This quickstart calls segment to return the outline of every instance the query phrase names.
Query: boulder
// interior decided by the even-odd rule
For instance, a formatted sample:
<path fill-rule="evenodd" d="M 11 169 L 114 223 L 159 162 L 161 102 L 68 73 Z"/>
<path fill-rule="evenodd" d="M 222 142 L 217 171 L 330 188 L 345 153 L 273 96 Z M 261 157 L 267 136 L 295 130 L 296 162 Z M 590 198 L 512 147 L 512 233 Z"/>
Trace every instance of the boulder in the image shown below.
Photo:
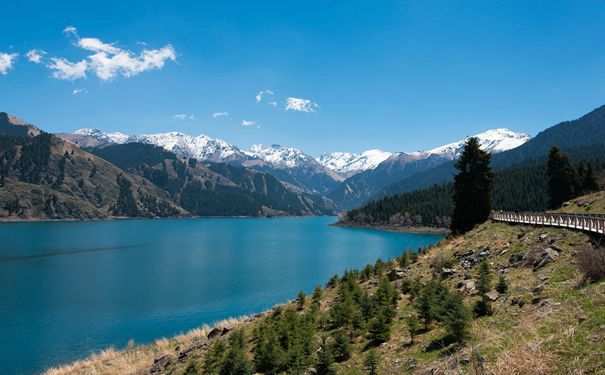
<path fill-rule="evenodd" d="M 405 273 L 403 269 L 399 268 L 394 268 L 388 272 L 387 276 L 389 280 L 389 281 L 393 281 L 402 279 L 404 277 Z"/>
<path fill-rule="evenodd" d="M 546 240 L 549 236 L 548 234 L 540 234 L 538 238 L 540 242 L 542 242 Z"/>
<path fill-rule="evenodd" d="M 485 293 L 485 297 L 491 301 L 495 301 L 499 298 L 500 294 L 496 291 L 491 291 L 487 293 Z"/>
<path fill-rule="evenodd" d="M 449 268 L 442 268 L 441 271 L 441 277 L 446 278 L 451 276 L 455 274 L 455 272 L 453 269 Z"/>
<path fill-rule="evenodd" d="M 222 331 L 221 329 L 215 327 L 208 333 L 207 337 L 208 339 L 212 339 L 217 337 L 221 335 Z"/>
<path fill-rule="evenodd" d="M 152 366 L 149 371 L 149 373 L 153 374 L 162 373 L 166 368 L 171 363 L 176 359 L 173 355 L 164 355 L 154 360 L 154 362 Z"/>
<path fill-rule="evenodd" d="M 475 292 L 476 290 L 475 282 L 472 280 L 462 280 L 458 285 L 458 287 L 461 292 L 471 294 Z"/>

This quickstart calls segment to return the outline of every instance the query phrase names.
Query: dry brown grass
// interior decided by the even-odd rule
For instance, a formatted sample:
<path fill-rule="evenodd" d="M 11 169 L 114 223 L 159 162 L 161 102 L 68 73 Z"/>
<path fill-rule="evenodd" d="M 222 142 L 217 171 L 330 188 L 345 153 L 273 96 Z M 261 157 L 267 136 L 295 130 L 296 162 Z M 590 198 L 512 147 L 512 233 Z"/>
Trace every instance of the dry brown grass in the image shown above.
<path fill-rule="evenodd" d="M 212 326 L 206 325 L 191 330 L 185 333 L 170 339 L 162 338 L 148 345 L 139 346 L 121 351 L 114 348 L 109 348 L 82 360 L 79 360 L 71 364 L 47 370 L 44 375 L 65 375 L 69 374 L 86 375 L 113 375 L 138 374 L 151 367 L 154 360 L 164 355 L 175 354 L 175 349 L 177 346 L 186 347 L 197 341 L 205 339 L 210 331 L 215 327 L 220 329 L 225 328 L 233 329 L 245 323 L 249 318 L 245 316 L 238 318 L 232 318 L 221 321 Z"/>

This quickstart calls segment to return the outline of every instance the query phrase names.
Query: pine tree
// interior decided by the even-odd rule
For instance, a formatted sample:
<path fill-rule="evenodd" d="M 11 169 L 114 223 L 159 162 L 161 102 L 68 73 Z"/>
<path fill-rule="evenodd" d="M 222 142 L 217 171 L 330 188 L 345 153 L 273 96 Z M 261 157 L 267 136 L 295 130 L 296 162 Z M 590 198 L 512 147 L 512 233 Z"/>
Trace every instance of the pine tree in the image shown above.
<path fill-rule="evenodd" d="M 496 291 L 501 294 L 503 294 L 507 292 L 508 290 L 508 285 L 506 280 L 504 274 L 502 274 L 499 276 L 499 280 L 497 285 L 496 286 Z"/>
<path fill-rule="evenodd" d="M 490 266 L 487 260 L 483 260 L 479 265 L 478 270 L 477 281 L 476 279 L 477 289 L 481 296 L 481 300 L 477 301 L 474 307 L 473 311 L 475 316 L 482 316 L 491 315 L 492 311 L 490 304 L 485 295 L 487 293 L 491 290 L 491 284 L 492 276 Z"/>
<path fill-rule="evenodd" d="M 599 187 L 596 178 L 592 163 L 591 161 L 583 161 L 578 164 L 577 170 L 577 176 L 578 174 L 577 183 L 577 191 L 576 195 L 589 193 L 598 190 Z"/>
<path fill-rule="evenodd" d="M 331 351 L 333 355 L 335 360 L 339 362 L 348 360 L 351 356 L 352 348 L 350 340 L 348 336 L 341 330 L 338 330 L 334 335 L 333 342 L 331 346 Z"/>
<path fill-rule="evenodd" d="M 454 209 L 451 226 L 452 233 L 457 234 L 461 234 L 471 230 L 474 226 L 488 220 L 491 209 L 491 194 L 493 186 L 493 174 L 490 167 L 491 155 L 481 149 L 477 138 L 472 137 L 465 143 L 463 152 L 454 166 L 460 171 L 455 177 L 454 185 L 455 187 L 453 199 L 454 201 Z"/>
<path fill-rule="evenodd" d="M 253 370 L 247 357 L 244 350 L 245 342 L 245 336 L 242 330 L 232 332 L 229 338 L 229 348 L 221 363 L 219 371 L 219 375 L 249 375 L 253 374 Z"/>
<path fill-rule="evenodd" d="M 446 327 L 447 331 L 451 338 L 460 343 L 464 341 L 468 335 L 468 331 L 471 319 L 471 315 L 469 310 L 464 304 L 462 295 L 457 292 L 447 294 L 443 302 L 440 319 Z"/>
<path fill-rule="evenodd" d="M 318 354 L 318 359 L 316 367 L 316 375 L 335 375 L 336 373 L 333 367 L 334 358 L 331 353 L 325 337 L 324 336 L 322 343 L 322 347 Z"/>
<path fill-rule="evenodd" d="M 369 375 L 378 375 L 378 369 L 380 361 L 380 355 L 378 351 L 373 348 L 368 351 L 368 352 L 364 360 L 364 367 L 368 374 Z"/>
<path fill-rule="evenodd" d="M 300 291 L 295 302 L 299 311 L 304 309 L 306 295 L 305 294 L 303 291 Z"/>
<path fill-rule="evenodd" d="M 558 147 L 554 146 L 550 149 L 548 157 L 547 168 L 546 172 L 547 180 L 548 206 L 551 209 L 559 208 L 564 202 L 573 198 L 574 194 L 574 186 L 576 178 L 574 169 L 572 168 L 567 155 L 562 152 Z"/>
<path fill-rule="evenodd" d="M 416 315 L 410 315 L 406 320 L 411 340 L 410 341 L 410 345 L 414 345 L 414 339 L 420 328 L 418 322 Z"/>

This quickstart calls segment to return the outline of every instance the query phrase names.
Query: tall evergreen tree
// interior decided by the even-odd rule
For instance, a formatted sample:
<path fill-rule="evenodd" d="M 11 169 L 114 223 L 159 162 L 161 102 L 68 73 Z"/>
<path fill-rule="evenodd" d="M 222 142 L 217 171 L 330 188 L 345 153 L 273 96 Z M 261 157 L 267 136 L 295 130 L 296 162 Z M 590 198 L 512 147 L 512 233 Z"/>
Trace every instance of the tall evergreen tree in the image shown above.
<path fill-rule="evenodd" d="M 546 174 L 547 178 L 548 205 L 550 209 L 555 209 L 560 207 L 564 202 L 573 198 L 574 194 L 575 172 L 570 163 L 568 156 L 557 147 L 553 146 L 550 150 L 548 157 L 547 168 Z"/>
<path fill-rule="evenodd" d="M 455 189 L 453 198 L 454 202 L 454 209 L 451 226 L 452 233 L 457 234 L 461 234 L 470 230 L 476 225 L 486 221 L 489 217 L 491 206 L 491 194 L 493 186 L 493 174 L 490 167 L 491 155 L 481 149 L 477 138 L 471 137 L 466 143 L 460 158 L 454 166 L 460 171 L 455 177 L 454 185 Z"/>

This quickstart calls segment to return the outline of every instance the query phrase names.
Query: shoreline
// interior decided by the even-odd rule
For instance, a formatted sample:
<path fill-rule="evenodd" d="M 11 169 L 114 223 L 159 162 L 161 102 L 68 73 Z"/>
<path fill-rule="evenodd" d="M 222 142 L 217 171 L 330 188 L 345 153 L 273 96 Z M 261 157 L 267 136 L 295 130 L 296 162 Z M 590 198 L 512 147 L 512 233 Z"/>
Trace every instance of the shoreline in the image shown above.
<path fill-rule="evenodd" d="M 96 218 L 83 219 L 71 218 L 54 219 L 32 218 L 0 218 L 0 225 L 14 223 L 44 223 L 67 222 L 102 222 L 115 221 L 154 220 L 170 220 L 193 219 L 213 218 L 214 219 L 261 219 L 284 218 L 297 218 L 320 217 L 337 217 L 337 215 L 275 215 L 273 216 L 182 216 L 160 217 L 118 217 Z"/>
<path fill-rule="evenodd" d="M 430 227 L 424 226 L 411 226 L 389 225 L 355 224 L 354 223 L 342 222 L 340 221 L 329 225 L 331 226 L 347 228 L 360 229 L 370 229 L 382 231 L 402 233 L 425 234 L 435 234 L 447 236 L 450 232 L 447 228 Z"/>

